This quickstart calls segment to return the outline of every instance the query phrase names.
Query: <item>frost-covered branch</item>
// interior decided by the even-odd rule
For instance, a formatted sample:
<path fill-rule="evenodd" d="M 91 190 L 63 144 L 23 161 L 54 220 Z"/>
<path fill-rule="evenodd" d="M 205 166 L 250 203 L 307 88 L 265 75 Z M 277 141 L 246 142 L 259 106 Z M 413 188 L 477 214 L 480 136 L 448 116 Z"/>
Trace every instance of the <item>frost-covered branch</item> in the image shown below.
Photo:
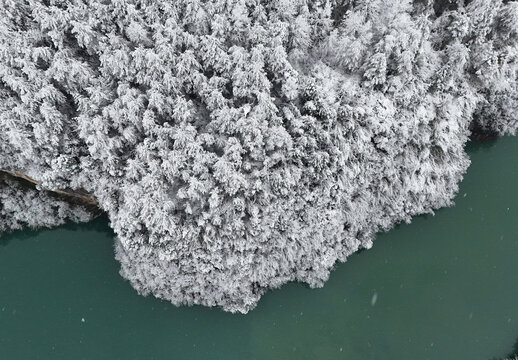
<path fill-rule="evenodd" d="M 71 198 L 75 201 L 90 206 L 98 206 L 97 201 L 90 195 L 85 191 L 80 189 L 76 190 L 61 190 L 57 189 L 55 190 L 45 190 L 47 191 L 61 196 L 65 198 Z M 30 177 L 26 174 L 22 172 L 5 170 L 0 169 L 0 175 L 5 174 L 15 179 L 20 180 L 20 179 L 34 185 L 34 186 L 38 186 L 41 182 L 34 179 Z"/>
<path fill-rule="evenodd" d="M 76 204 L 70 202 L 26 186 L 22 186 L 17 182 L 5 177 L 0 176 L 0 237 L 2 232 L 26 228 L 52 227 L 64 224 L 65 221 L 84 222 L 91 220 L 94 216 L 92 209 Z"/>

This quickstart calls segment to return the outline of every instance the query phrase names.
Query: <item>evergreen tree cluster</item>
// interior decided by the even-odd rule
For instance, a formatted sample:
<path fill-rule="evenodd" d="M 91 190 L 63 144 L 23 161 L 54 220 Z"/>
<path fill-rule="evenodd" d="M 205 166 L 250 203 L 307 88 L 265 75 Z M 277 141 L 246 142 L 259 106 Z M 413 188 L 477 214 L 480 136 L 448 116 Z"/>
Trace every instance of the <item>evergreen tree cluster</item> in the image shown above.
<path fill-rule="evenodd" d="M 15 181 L 5 178 L 0 178 L 0 233 L 7 231 L 26 228 L 52 227 L 64 224 L 66 221 L 81 222 L 86 222 L 92 219 L 92 213 L 83 207 L 77 204 L 73 204 L 44 192 L 38 191 L 29 187 L 23 187 Z"/>
<path fill-rule="evenodd" d="M 108 215 L 117 236 L 115 247 L 122 273 L 141 294 L 152 294 L 176 304 L 220 306 L 226 311 L 248 312 L 267 289 L 298 280 L 314 287 L 323 286 L 334 263 L 362 248 L 370 248 L 375 233 L 418 215 L 450 204 L 469 162 L 463 147 L 471 134 L 513 135 L 518 125 L 518 2 L 502 0 L 8 0 L 0 0 L 0 169 L 22 172 L 39 181 L 38 190 L 86 189 Z M 78 222 L 89 217 L 76 206 L 71 208 L 44 193 L 8 185 L 0 186 L 0 229 L 57 224 L 68 218 Z"/>

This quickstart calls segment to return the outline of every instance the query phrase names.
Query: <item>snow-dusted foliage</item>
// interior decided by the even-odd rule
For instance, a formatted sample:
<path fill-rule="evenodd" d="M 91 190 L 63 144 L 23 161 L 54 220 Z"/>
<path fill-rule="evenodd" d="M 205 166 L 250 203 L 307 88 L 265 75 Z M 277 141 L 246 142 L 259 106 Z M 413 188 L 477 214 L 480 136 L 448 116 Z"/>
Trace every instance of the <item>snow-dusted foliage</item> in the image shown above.
<path fill-rule="evenodd" d="M 141 293 L 154 295 L 177 304 L 217 305 L 228 311 L 248 312 L 266 290 L 294 280 L 321 287 L 334 263 L 361 248 L 370 248 L 375 232 L 389 229 L 393 224 L 450 204 L 469 161 L 463 149 L 471 131 L 499 134 L 514 133 L 518 123 L 517 65 L 518 47 L 518 2 L 498 0 L 267 0 L 61 0 L 0 0 L 0 168 L 21 171 L 41 182 L 41 189 L 87 189 L 108 214 L 116 234 L 116 256 L 121 264 L 121 273 Z"/>
<path fill-rule="evenodd" d="M 19 184 L 11 180 L 0 178 L 0 237 L 4 231 L 26 228 L 51 227 L 64 224 L 66 221 L 81 222 L 85 222 L 92 219 L 92 214 L 80 205 L 74 205 L 43 192 L 27 187 L 21 188 Z"/>

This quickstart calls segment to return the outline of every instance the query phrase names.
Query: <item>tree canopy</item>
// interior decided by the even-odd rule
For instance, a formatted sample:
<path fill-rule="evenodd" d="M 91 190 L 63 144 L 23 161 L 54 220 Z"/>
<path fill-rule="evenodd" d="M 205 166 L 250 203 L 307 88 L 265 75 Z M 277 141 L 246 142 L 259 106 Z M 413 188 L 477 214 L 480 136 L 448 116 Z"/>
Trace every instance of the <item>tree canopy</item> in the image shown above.
<path fill-rule="evenodd" d="M 501 0 L 117 0 L 0 0 L 0 169 L 22 172 L 39 181 L 36 189 L 22 189 L 9 180 L 0 183 L 0 229 L 56 225 L 67 219 L 84 222 L 88 217 L 84 210 L 48 195 L 44 190 L 85 189 L 108 215 L 116 235 L 116 258 L 121 262 L 121 273 L 141 294 L 151 294 L 178 304 L 217 306 L 231 312 L 248 312 L 266 290 L 294 280 L 322 287 L 333 264 L 361 248 L 370 248 L 374 235 L 412 217 L 450 204 L 469 162 L 463 147 L 471 134 L 513 135 L 518 125 L 518 2 Z"/>

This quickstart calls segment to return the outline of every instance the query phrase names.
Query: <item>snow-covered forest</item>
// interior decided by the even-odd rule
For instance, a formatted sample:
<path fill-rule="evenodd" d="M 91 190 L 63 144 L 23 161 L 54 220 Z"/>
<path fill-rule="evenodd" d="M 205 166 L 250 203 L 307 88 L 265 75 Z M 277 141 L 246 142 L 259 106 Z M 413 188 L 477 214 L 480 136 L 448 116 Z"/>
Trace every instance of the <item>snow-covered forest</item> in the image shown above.
<path fill-rule="evenodd" d="M 226 311 L 246 312 L 254 307 L 265 290 L 296 280 L 317 288 L 325 283 L 334 264 L 361 248 L 370 248 L 375 234 L 411 217 L 450 205 L 470 161 L 463 148 L 471 136 L 513 135 L 518 125 L 518 2 L 501 0 L 0 0 L 0 171 L 0 230 L 59 225 L 65 221 L 88 221 L 92 216 L 89 209 L 55 194 L 61 191 L 86 193 L 107 215 L 116 234 L 115 253 L 121 264 L 121 273 L 140 294 L 152 294 L 176 304 L 220 306 Z M 29 186 L 16 180 L 15 173 L 34 180 Z"/>

